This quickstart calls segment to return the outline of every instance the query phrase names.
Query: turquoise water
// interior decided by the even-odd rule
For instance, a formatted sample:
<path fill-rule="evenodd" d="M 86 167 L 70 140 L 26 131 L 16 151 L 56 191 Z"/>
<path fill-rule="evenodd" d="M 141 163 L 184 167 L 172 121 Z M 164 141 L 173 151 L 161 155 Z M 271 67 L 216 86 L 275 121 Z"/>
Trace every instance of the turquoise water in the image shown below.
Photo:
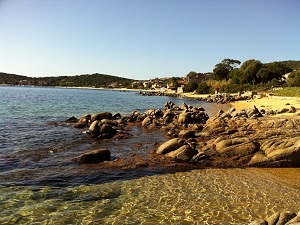
<path fill-rule="evenodd" d="M 161 131 L 153 131 L 134 126 L 130 131 L 134 137 L 126 140 L 96 141 L 90 139 L 80 130 L 64 125 L 52 125 L 48 122 L 63 121 L 71 116 L 78 116 L 103 111 L 118 112 L 125 116 L 135 110 L 145 111 L 150 108 L 162 108 L 165 102 L 172 101 L 179 105 L 185 102 L 192 105 L 204 107 L 209 115 L 216 113 L 220 107 L 228 108 L 228 106 L 168 97 L 140 96 L 133 92 L 125 92 L 102 90 L 24 87 L 0 87 L 0 224 L 245 224 L 257 218 L 263 218 L 279 210 L 299 210 L 300 194 L 300 182 L 296 182 L 300 175 L 300 169 L 212 169 L 192 170 L 180 168 L 147 168 L 140 170 L 98 170 L 96 165 L 79 165 L 72 162 L 71 158 L 91 149 L 106 148 L 111 150 L 113 159 L 135 155 L 147 157 L 147 153 L 153 146 L 153 142 L 161 142 L 166 140 Z"/>

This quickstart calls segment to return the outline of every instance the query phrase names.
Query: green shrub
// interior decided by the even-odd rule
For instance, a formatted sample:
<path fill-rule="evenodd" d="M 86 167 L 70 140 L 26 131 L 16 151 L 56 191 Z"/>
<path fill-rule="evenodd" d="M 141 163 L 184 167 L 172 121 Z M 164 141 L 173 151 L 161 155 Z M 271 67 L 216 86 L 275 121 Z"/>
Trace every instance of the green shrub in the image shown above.
<path fill-rule="evenodd" d="M 206 82 L 199 84 L 198 88 L 196 89 L 196 93 L 201 94 L 206 94 L 210 93 L 210 88 L 207 84 Z"/>
<path fill-rule="evenodd" d="M 195 82 L 190 82 L 188 83 L 184 86 L 183 92 L 184 91 L 185 93 L 189 92 L 192 92 L 196 90 L 198 88 L 198 84 Z"/>
<path fill-rule="evenodd" d="M 240 85 L 238 84 L 229 84 L 227 85 L 222 87 L 220 91 L 221 92 L 230 93 L 234 93 L 241 92 L 249 90 L 253 90 L 253 86 L 249 84 Z"/>
<path fill-rule="evenodd" d="M 289 76 L 287 82 L 289 86 L 300 86 L 300 70 L 295 70 L 297 71 L 293 71 Z"/>

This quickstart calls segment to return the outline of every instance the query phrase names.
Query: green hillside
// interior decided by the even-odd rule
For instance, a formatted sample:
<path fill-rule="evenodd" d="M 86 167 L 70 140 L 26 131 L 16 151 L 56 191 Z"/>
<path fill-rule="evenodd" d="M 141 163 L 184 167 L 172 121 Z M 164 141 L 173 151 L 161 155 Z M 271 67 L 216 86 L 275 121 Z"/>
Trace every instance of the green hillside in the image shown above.
<path fill-rule="evenodd" d="M 109 75 L 101 74 L 95 73 L 97 74 L 91 74 L 71 76 L 47 77 L 41 77 L 35 78 L 23 76 L 12 74 L 0 73 L 0 84 L 17 85 L 24 85 L 47 86 L 54 86 L 77 87 L 94 87 L 98 88 L 101 87 L 105 88 L 112 87 L 125 87 L 131 84 L 135 80 L 131 79 L 125 78 Z"/>
<path fill-rule="evenodd" d="M 21 82 L 20 81 L 24 80 L 29 79 L 28 77 L 14 74 L 9 74 L 0 72 L 0 84 L 2 84 L 17 85 Z"/>

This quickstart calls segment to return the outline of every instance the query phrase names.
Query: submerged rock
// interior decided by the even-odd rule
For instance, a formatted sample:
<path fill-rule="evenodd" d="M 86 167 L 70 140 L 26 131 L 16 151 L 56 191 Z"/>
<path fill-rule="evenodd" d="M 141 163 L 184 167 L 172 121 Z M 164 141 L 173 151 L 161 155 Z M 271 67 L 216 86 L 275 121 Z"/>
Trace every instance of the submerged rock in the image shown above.
<path fill-rule="evenodd" d="M 72 162 L 73 161 L 84 164 L 89 163 L 94 163 L 106 161 L 109 161 L 110 159 L 111 154 L 109 150 L 105 149 L 97 149 L 99 150 L 94 150 L 80 155 L 74 158 L 72 158 Z"/>

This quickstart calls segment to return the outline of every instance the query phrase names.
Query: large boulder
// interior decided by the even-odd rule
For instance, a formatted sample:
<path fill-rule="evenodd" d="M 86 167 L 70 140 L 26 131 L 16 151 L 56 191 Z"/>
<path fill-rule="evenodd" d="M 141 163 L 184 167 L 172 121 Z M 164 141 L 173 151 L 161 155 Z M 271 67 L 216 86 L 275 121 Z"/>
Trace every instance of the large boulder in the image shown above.
<path fill-rule="evenodd" d="M 225 119 L 221 118 L 210 118 L 207 122 L 203 128 L 202 133 L 202 135 L 206 136 L 215 135 L 220 133 L 225 132 L 226 126 L 227 128 L 227 123 L 228 123 Z"/>
<path fill-rule="evenodd" d="M 99 124 L 100 121 L 97 120 L 93 122 L 92 123 L 89 128 L 89 132 L 93 135 L 96 135 L 100 133 L 100 129 Z"/>
<path fill-rule="evenodd" d="M 102 112 L 94 114 L 91 116 L 91 120 L 92 122 L 96 120 L 108 119 L 112 119 L 112 114 L 109 112 Z"/>
<path fill-rule="evenodd" d="M 196 123 L 205 123 L 209 118 L 208 114 L 203 111 L 195 110 L 194 110 L 191 116 L 191 122 Z"/>
<path fill-rule="evenodd" d="M 169 110 L 165 112 L 163 116 L 163 120 L 164 119 L 166 123 L 168 123 L 172 122 L 175 116 L 175 113 L 171 111 L 170 112 Z"/>
<path fill-rule="evenodd" d="M 181 130 L 178 135 L 178 136 L 183 138 L 190 137 L 195 137 L 195 131 L 191 130 Z"/>
<path fill-rule="evenodd" d="M 109 161 L 110 159 L 111 154 L 109 150 L 105 149 L 100 149 L 96 150 L 93 150 L 89 152 L 82 154 L 72 159 L 72 161 L 73 161 L 84 164 L 89 163 L 94 163 L 106 161 Z"/>
<path fill-rule="evenodd" d="M 106 133 L 111 135 L 112 137 L 116 132 L 116 131 L 113 127 L 112 125 L 106 124 L 102 124 L 100 128 L 100 132 L 101 134 Z"/>
<path fill-rule="evenodd" d="M 176 161 L 185 162 L 189 162 L 193 157 L 195 155 L 198 153 L 195 149 L 192 148 L 188 145 L 184 145 L 174 151 L 168 152 L 170 153 L 165 154 L 166 157 L 170 157 L 176 160 Z"/>
<path fill-rule="evenodd" d="M 276 138 L 264 141 L 261 145 L 261 149 L 262 151 L 253 156 L 248 165 L 251 166 L 300 166 L 300 137 L 293 137 L 295 138 L 281 139 Z"/>
<path fill-rule="evenodd" d="M 120 113 L 115 113 L 112 117 L 112 119 L 117 120 L 117 119 L 121 119 L 122 117 Z"/>
<path fill-rule="evenodd" d="M 113 126 L 118 126 L 118 122 L 114 121 L 115 120 L 106 119 L 102 119 L 101 122 L 101 124 L 107 124 Z"/>
<path fill-rule="evenodd" d="M 175 138 L 173 139 L 172 139 L 162 144 L 156 151 L 157 154 L 165 154 L 176 150 L 184 145 L 185 141 L 183 139 L 179 138 Z"/>
<path fill-rule="evenodd" d="M 220 138 L 216 139 L 215 144 L 216 151 L 222 156 L 229 157 L 234 157 L 236 156 L 241 157 L 253 154 L 259 150 L 259 145 L 253 141 L 248 138 L 244 137 L 246 138 L 242 138 L 224 139 Z"/>
<path fill-rule="evenodd" d="M 260 111 L 255 107 L 257 106 L 253 106 L 253 107 L 246 109 L 247 116 L 250 118 L 254 118 L 263 117 L 263 116 Z"/>
<path fill-rule="evenodd" d="M 289 113 L 296 113 L 297 109 L 293 106 L 291 106 L 288 112 Z"/>
<path fill-rule="evenodd" d="M 142 122 L 142 126 L 145 126 L 146 127 L 151 125 L 153 121 L 153 117 L 147 116 Z"/>
<path fill-rule="evenodd" d="M 183 112 L 179 114 L 178 121 L 179 124 L 186 124 L 190 123 L 191 119 L 191 113 L 189 112 L 184 112 L 183 110 Z"/>
<path fill-rule="evenodd" d="M 77 128 L 82 128 L 88 126 L 89 119 L 85 117 L 81 117 L 78 121 L 78 122 L 74 124 L 74 127 Z"/>

